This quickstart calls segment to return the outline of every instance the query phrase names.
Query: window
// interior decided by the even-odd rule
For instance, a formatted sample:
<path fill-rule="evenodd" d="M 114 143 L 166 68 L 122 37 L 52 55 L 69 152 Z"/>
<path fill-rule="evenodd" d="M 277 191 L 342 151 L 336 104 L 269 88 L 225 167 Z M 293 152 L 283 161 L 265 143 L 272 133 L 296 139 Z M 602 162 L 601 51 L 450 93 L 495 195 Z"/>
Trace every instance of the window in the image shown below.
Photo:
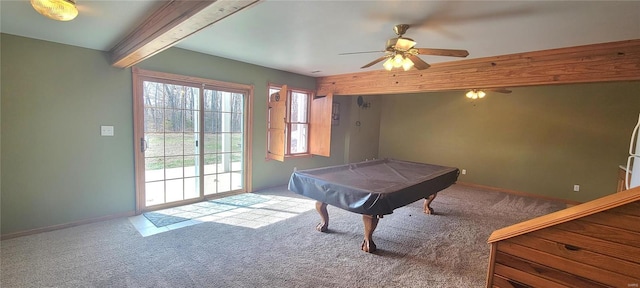
<path fill-rule="evenodd" d="M 317 96 L 311 91 L 300 89 L 288 89 L 287 85 L 279 86 L 269 85 L 267 133 L 267 158 L 282 161 L 285 157 L 311 154 L 329 157 L 330 152 L 332 103 L 333 95 Z"/>
<path fill-rule="evenodd" d="M 289 149 L 288 154 L 292 155 L 297 154 L 308 154 L 308 139 L 309 119 L 308 115 L 309 109 L 309 105 L 311 94 L 310 92 L 291 91 L 288 101 L 290 105 L 287 130 Z"/>
<path fill-rule="evenodd" d="M 280 95 L 285 94 L 284 100 L 284 131 L 285 155 L 288 156 L 309 154 L 309 111 L 312 94 L 311 91 L 296 89 L 287 90 L 286 86 L 280 87 L 270 86 L 269 91 L 269 95 L 279 94 L 278 97 L 283 97 Z M 277 113 L 276 110 L 270 109 L 268 113 Z M 270 117 L 269 126 L 271 127 L 276 123 L 271 123 L 271 117 Z M 274 121 L 279 121 L 278 116 Z M 281 101 L 273 99 L 275 102 Z M 281 90 L 285 93 L 280 94 Z M 275 116 L 274 114 L 269 116 Z"/>

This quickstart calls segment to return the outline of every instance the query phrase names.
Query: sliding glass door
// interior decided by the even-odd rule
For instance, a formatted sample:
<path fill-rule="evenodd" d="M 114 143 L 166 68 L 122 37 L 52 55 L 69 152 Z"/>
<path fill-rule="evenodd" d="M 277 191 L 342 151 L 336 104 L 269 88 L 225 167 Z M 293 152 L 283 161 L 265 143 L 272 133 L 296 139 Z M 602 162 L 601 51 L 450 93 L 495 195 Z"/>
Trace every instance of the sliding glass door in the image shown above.
<path fill-rule="evenodd" d="M 134 112 L 136 144 L 136 182 L 137 208 L 138 212 L 199 201 L 211 195 L 246 191 L 246 168 L 245 131 L 248 91 L 211 85 L 158 77 L 142 76 L 138 72 L 134 78 L 135 91 Z"/>
<path fill-rule="evenodd" d="M 150 206 L 197 198 L 200 196 L 199 190 L 199 178 L 201 174 L 199 170 L 199 118 L 200 110 L 199 99 L 200 89 L 197 87 L 151 81 L 143 81 L 144 115 L 144 127 L 143 150 L 145 166 L 145 206 Z"/>
<path fill-rule="evenodd" d="M 204 150 L 204 194 L 208 195 L 242 189 L 244 160 L 243 154 L 244 132 L 244 102 L 245 96 L 241 93 L 236 93 L 205 88 L 204 93 L 204 137 L 205 141 Z"/>

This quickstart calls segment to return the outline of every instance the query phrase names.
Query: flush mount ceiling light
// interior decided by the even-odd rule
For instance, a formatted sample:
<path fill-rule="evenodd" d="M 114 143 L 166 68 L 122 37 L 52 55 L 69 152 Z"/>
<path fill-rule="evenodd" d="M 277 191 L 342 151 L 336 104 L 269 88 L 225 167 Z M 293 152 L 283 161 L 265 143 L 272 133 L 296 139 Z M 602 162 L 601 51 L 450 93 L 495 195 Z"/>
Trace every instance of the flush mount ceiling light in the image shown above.
<path fill-rule="evenodd" d="M 69 21 L 73 19 L 78 15 L 78 11 L 75 4 L 75 0 L 29 0 L 34 9 L 39 13 L 51 19 L 62 21 Z"/>

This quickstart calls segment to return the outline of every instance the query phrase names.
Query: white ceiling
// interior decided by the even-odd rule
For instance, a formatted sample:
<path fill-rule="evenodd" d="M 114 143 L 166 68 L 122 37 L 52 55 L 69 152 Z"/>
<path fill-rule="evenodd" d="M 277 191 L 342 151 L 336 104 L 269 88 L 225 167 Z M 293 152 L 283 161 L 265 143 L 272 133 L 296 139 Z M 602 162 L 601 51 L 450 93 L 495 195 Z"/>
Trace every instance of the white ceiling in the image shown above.
<path fill-rule="evenodd" d="M 265 0 L 200 31 L 179 43 L 177 47 L 258 65 L 311 76 L 322 76 L 383 69 L 380 63 L 364 70 L 359 68 L 384 54 L 378 53 L 343 55 L 339 53 L 383 50 L 386 40 L 395 36 L 392 26 L 403 23 L 413 25 L 405 35 L 415 40 L 421 48 L 467 49 L 470 54 L 466 59 L 640 38 L 640 1 L 390 1 L 302 1 Z M 0 0 L 0 32 L 105 51 L 109 50 L 130 32 L 164 1 L 155 0 L 98 1 L 76 0 L 80 15 L 70 22 L 60 22 L 47 19 L 33 10 L 28 0 Z M 434 56 L 420 56 L 429 63 L 454 61 L 460 58 Z"/>

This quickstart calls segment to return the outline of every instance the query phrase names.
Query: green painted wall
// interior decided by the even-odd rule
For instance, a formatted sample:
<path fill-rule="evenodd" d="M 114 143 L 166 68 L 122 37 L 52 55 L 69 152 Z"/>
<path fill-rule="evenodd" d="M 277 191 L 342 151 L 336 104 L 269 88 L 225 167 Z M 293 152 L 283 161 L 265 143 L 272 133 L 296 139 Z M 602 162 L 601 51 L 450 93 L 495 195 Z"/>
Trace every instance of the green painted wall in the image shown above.
<path fill-rule="evenodd" d="M 107 55 L 102 52 L 1 34 L 1 95 L 2 155 L 1 162 L 2 178 L 1 227 L 2 234 L 134 211 L 134 187 L 132 137 L 131 71 L 111 67 L 107 61 Z M 100 137 L 100 125 L 115 125 L 115 137 Z"/>
<path fill-rule="evenodd" d="M 460 181 L 578 201 L 588 201 L 615 192 L 618 165 L 625 164 L 631 132 L 640 112 L 640 82 L 625 82 L 515 88 L 511 94 L 490 93 L 483 100 L 471 100 L 464 97 L 463 92 L 448 92 L 402 95 L 389 95 L 382 97 L 380 137 L 380 157 L 389 157 L 453 166 L 468 170 L 466 175 L 460 175 Z M 581 185 L 581 192 L 573 192 L 573 184 Z"/>
<path fill-rule="evenodd" d="M 347 154 L 346 158 L 348 163 L 358 162 L 378 158 L 380 127 L 381 96 L 363 96 L 363 101 L 370 106 L 363 108 L 357 104 L 357 100 L 358 96 L 345 96 L 349 101 L 349 107 L 345 107 L 348 112 L 349 118 L 344 120 L 348 120 L 349 130 L 346 136 L 345 142 L 347 146 Z"/>
<path fill-rule="evenodd" d="M 131 69 L 111 68 L 106 52 L 80 48 L 0 33 L 1 55 L 1 144 L 1 233 L 5 234 L 131 212 L 135 210 L 132 115 L 132 86 Z M 283 163 L 265 160 L 267 86 L 269 82 L 287 84 L 293 87 L 315 89 L 315 78 L 308 77 L 179 49 L 171 48 L 137 65 L 145 69 L 254 85 L 253 146 L 253 190 L 286 184 L 293 168 L 310 168 L 344 163 L 345 149 L 344 140 L 348 123 L 335 126 L 332 132 L 332 157 L 312 157 L 287 160 Z M 100 125 L 114 125 L 115 137 L 100 137 Z"/>

